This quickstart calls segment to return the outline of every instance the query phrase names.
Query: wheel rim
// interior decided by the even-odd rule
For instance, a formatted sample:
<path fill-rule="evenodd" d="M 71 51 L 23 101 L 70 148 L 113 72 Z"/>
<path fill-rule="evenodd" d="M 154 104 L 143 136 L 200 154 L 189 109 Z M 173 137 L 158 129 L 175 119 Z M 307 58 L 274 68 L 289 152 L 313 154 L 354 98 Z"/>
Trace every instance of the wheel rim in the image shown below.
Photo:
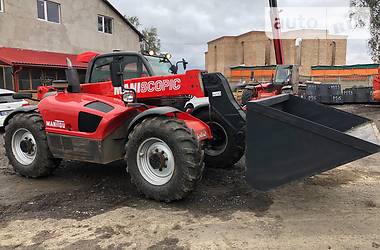
<path fill-rule="evenodd" d="M 175 168 L 175 164 L 174 157 L 173 153 L 169 146 L 163 141 L 157 138 L 150 138 L 143 142 L 140 146 L 137 152 L 137 163 L 140 173 L 145 180 L 151 184 L 157 186 L 161 186 L 167 184 L 171 179 L 174 173 Z"/>
<path fill-rule="evenodd" d="M 228 136 L 226 130 L 219 123 L 213 122 L 207 123 L 210 127 L 213 135 L 213 139 L 210 143 L 209 147 L 206 147 L 205 150 L 206 155 L 213 156 L 218 156 L 223 153 L 226 149 L 228 144 Z"/>
<path fill-rule="evenodd" d="M 32 133 L 28 130 L 24 128 L 20 129 L 19 129 L 13 134 L 12 139 L 12 150 L 13 154 L 17 161 L 23 165 L 28 165 L 32 164 L 36 157 L 37 151 L 37 145 L 34 137 Z"/>

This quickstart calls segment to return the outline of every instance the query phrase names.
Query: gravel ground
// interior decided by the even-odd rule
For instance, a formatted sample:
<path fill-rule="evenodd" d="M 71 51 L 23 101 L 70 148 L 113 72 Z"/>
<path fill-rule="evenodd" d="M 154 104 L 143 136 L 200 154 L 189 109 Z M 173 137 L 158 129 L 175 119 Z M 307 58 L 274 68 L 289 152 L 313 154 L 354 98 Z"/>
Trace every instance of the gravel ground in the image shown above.
<path fill-rule="evenodd" d="M 27 179 L 15 175 L 9 166 L 1 146 L 0 151 L 0 249 L 153 249 L 299 249 L 375 249 L 380 247 L 380 154 L 347 165 L 321 175 L 287 185 L 267 193 L 261 193 L 253 190 L 244 182 L 244 159 L 233 170 L 219 170 L 207 169 L 204 178 L 194 193 L 186 200 L 170 204 L 159 203 L 146 200 L 139 195 L 131 184 L 122 162 L 105 166 L 65 161 L 52 177 L 37 180 Z M 339 108 L 375 119 L 380 129 L 380 106 L 343 106 Z"/>

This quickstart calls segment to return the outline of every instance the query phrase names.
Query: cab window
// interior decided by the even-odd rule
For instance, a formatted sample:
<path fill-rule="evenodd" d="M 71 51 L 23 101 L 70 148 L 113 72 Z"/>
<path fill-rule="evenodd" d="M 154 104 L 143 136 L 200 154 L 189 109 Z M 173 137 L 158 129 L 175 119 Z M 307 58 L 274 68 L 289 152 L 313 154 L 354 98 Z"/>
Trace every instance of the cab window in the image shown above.
<path fill-rule="evenodd" d="M 148 72 L 146 68 L 141 59 L 137 56 L 122 56 L 122 64 L 124 79 L 126 80 L 130 79 L 143 77 L 148 76 Z M 91 84 L 92 83 L 111 81 L 110 66 L 111 62 L 112 62 L 114 57 L 110 56 L 111 57 L 105 57 L 97 59 L 94 64 L 90 79 Z"/>

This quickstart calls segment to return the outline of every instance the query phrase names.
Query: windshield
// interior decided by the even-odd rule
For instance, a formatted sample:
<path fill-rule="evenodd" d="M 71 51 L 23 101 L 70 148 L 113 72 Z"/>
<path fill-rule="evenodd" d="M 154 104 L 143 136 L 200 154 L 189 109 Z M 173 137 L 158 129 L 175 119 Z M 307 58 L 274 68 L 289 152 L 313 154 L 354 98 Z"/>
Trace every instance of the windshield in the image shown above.
<path fill-rule="evenodd" d="M 172 66 L 169 60 L 163 58 L 148 56 L 144 57 L 147 59 L 153 70 L 154 75 L 159 75 L 157 76 L 166 75 L 171 75 L 172 73 L 170 69 L 171 65 Z"/>
<path fill-rule="evenodd" d="M 281 84 L 286 82 L 290 76 L 291 74 L 291 70 L 288 68 L 278 68 L 276 74 L 275 84 L 276 83 L 280 83 Z"/>

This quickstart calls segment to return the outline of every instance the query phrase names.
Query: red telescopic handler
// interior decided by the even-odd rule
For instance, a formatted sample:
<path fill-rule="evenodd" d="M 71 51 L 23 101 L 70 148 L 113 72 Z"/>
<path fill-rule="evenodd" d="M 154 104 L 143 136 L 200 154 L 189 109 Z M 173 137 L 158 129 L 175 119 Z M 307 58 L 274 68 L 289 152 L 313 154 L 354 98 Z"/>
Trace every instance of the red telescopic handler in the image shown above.
<path fill-rule="evenodd" d="M 103 164 L 124 160 L 132 181 L 140 192 L 150 199 L 167 202 L 183 199 L 192 192 L 201 178 L 204 167 L 223 168 L 232 168 L 245 154 L 247 167 L 246 180 L 256 189 L 265 191 L 295 180 L 315 175 L 378 152 L 380 148 L 377 128 L 371 120 L 286 94 L 248 103 L 246 113 L 234 99 L 229 83 L 221 73 L 204 73 L 198 70 L 190 70 L 183 74 L 176 74 L 180 63 L 186 68 L 185 60 L 173 65 L 166 57 L 147 55 L 129 52 L 116 52 L 107 54 L 84 53 L 78 59 L 89 63 L 85 84 L 80 84 L 77 71 L 68 62 L 67 81 L 55 81 L 52 87 L 40 90 L 42 100 L 35 106 L 26 106 L 12 112 L 5 120 L 5 144 L 6 154 L 15 171 L 24 177 L 35 178 L 51 175 L 62 159 Z M 209 105 L 200 106 L 188 113 L 184 111 L 185 103 L 192 97 L 209 97 Z M 31 98 L 30 94 L 15 94 L 15 98 Z"/>

